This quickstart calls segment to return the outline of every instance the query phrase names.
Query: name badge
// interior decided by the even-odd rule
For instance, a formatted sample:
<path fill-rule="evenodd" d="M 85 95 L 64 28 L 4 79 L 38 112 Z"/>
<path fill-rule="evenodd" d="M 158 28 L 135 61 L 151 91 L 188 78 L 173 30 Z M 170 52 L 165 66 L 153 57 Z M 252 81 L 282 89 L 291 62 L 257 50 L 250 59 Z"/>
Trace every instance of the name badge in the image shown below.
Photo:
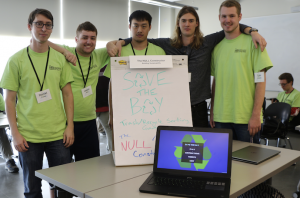
<path fill-rule="evenodd" d="M 48 89 L 38 92 L 35 93 L 36 97 L 38 103 L 41 103 L 52 99 L 51 94 L 49 89 Z"/>
<path fill-rule="evenodd" d="M 82 89 L 81 91 L 82 91 L 83 98 L 87 98 L 86 97 L 93 94 L 92 91 L 91 85 L 87 87 Z"/>
<path fill-rule="evenodd" d="M 259 72 L 254 74 L 255 79 L 255 83 L 262 82 L 266 81 L 264 79 L 264 72 Z"/>
<path fill-rule="evenodd" d="M 130 68 L 173 68 L 172 56 L 170 55 L 148 55 L 146 56 L 129 56 L 130 64 Z"/>

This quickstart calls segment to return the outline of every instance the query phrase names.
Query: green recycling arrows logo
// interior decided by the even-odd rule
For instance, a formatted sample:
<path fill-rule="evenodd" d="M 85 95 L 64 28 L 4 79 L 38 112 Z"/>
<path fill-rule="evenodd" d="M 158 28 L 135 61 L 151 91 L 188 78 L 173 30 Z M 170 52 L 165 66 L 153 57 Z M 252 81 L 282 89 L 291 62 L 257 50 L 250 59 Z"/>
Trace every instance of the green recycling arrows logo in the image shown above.
<path fill-rule="evenodd" d="M 192 163 L 196 169 L 196 170 L 203 169 L 205 168 L 209 161 L 209 160 L 212 156 L 212 155 L 208 147 L 204 147 L 205 142 L 206 142 L 201 135 L 185 135 L 183 139 L 181 140 L 181 144 L 191 143 L 192 145 L 192 140 L 194 140 L 196 146 L 197 145 L 202 147 L 201 152 L 200 152 L 203 156 L 200 157 L 203 159 L 199 160 L 197 159 L 194 163 L 186 162 L 187 161 L 182 159 L 182 158 L 184 151 L 183 147 L 174 146 L 176 147 L 174 154 L 177 159 L 178 163 L 179 163 L 180 167 L 185 168 L 192 168 Z"/>

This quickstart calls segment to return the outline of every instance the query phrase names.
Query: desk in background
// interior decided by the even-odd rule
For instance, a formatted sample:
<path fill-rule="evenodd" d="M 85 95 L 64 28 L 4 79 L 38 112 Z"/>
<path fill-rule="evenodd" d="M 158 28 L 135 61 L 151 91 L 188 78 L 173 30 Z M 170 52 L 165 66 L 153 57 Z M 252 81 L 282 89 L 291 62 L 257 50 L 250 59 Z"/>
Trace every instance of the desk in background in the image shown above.
<path fill-rule="evenodd" d="M 3 114 L 1 111 L 0 116 L 0 128 L 4 128 L 9 127 L 9 125 L 6 114 Z"/>

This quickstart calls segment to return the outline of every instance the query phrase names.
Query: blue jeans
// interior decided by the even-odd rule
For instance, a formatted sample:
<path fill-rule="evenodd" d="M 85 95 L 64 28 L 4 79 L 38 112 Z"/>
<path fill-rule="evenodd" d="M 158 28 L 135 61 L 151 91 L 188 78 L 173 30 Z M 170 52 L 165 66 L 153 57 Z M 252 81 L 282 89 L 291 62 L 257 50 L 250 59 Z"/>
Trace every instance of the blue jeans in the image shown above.
<path fill-rule="evenodd" d="M 74 131 L 75 139 L 73 144 L 70 148 L 70 152 L 71 156 L 74 155 L 75 159 L 75 161 L 78 161 L 87 159 L 100 156 L 100 153 L 98 133 L 96 122 L 96 118 L 92 120 L 79 122 L 74 122 Z"/>
<path fill-rule="evenodd" d="M 233 131 L 233 140 L 237 140 L 246 142 L 250 142 L 250 139 L 251 137 L 248 130 L 248 124 L 243 124 L 225 123 L 215 122 L 215 128 L 219 128 L 230 129 Z M 259 144 L 260 130 L 258 133 L 257 132 L 253 138 L 253 143 L 255 143 Z"/>
<path fill-rule="evenodd" d="M 43 163 L 43 156 L 45 151 L 48 161 L 49 167 L 57 166 L 71 162 L 70 152 L 70 148 L 65 148 L 63 144 L 63 140 L 57 140 L 57 141 L 42 143 L 32 143 L 28 142 L 29 147 L 28 151 L 24 152 L 19 152 L 19 156 L 21 167 L 22 165 L 23 173 L 24 189 L 25 187 L 24 194 L 25 198 L 42 198 L 41 183 L 41 179 L 35 176 L 35 171 L 42 169 Z"/>

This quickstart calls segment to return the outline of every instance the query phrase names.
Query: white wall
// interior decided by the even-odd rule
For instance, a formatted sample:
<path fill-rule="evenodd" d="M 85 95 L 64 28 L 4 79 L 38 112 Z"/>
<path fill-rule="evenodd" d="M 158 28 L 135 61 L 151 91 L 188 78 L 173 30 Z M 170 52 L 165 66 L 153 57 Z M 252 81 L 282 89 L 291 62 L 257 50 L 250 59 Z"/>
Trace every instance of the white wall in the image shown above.
<path fill-rule="evenodd" d="M 63 6 L 64 38 L 69 39 L 74 39 L 76 30 L 79 24 L 84 22 L 89 21 L 95 25 L 98 31 L 98 40 L 108 41 L 117 39 L 121 37 L 128 37 L 128 0 L 83 0 L 63 0 L 64 4 Z"/>
<path fill-rule="evenodd" d="M 244 18 L 263 16 L 275 15 L 291 13 L 291 7 L 298 6 L 300 5 L 300 0 L 241 0 L 240 2 L 242 9 L 242 13 Z M 199 8 L 198 12 L 200 19 L 200 27 L 202 31 L 205 35 L 221 30 L 221 27 L 219 23 L 218 17 L 219 11 L 219 7 L 223 0 L 183 0 L 177 2 L 180 3 L 189 5 L 194 6 Z M 278 26 L 280 27 L 280 23 Z"/>
<path fill-rule="evenodd" d="M 300 0 L 239 0 L 242 8 L 242 17 L 245 18 L 265 16 L 276 15 L 287 14 L 291 13 L 291 7 L 300 6 Z M 186 4 L 192 6 L 198 7 L 200 9 L 197 11 L 200 18 L 200 27 L 202 31 L 205 35 L 221 30 L 221 27 L 218 18 L 219 11 L 219 7 L 223 0 L 183 0 L 178 2 L 179 3 Z M 279 91 L 266 91 L 265 96 L 266 98 L 277 97 Z M 267 101 L 267 107 L 270 103 L 270 101 Z M 176 9 L 175 13 L 177 14 L 179 10 Z M 282 27 L 278 23 L 278 28 Z M 284 39 L 284 34 L 281 38 Z M 273 78 L 278 78 L 278 75 Z"/>
<path fill-rule="evenodd" d="M 131 13 L 137 10 L 144 10 L 146 11 L 152 16 L 151 29 L 148 35 L 149 38 L 156 38 L 158 37 L 158 33 L 159 15 L 159 7 L 152 5 L 136 2 L 131 2 Z"/>
<path fill-rule="evenodd" d="M 176 9 L 172 8 L 161 7 L 161 12 L 160 29 L 160 37 L 163 38 L 172 37 L 174 31 L 176 18 L 175 17 L 175 10 Z"/>
<path fill-rule="evenodd" d="M 60 38 L 59 32 L 60 22 L 60 11 L 59 0 L 53 0 L 49 1 L 43 0 L 28 0 L 24 1 L 18 0 L 0 0 L 0 17 L 2 20 L 0 28 L 0 35 L 11 36 L 32 36 L 27 28 L 28 18 L 30 12 L 37 8 L 43 8 L 47 9 L 51 12 L 54 17 L 54 28 L 52 34 L 52 38 Z"/>

